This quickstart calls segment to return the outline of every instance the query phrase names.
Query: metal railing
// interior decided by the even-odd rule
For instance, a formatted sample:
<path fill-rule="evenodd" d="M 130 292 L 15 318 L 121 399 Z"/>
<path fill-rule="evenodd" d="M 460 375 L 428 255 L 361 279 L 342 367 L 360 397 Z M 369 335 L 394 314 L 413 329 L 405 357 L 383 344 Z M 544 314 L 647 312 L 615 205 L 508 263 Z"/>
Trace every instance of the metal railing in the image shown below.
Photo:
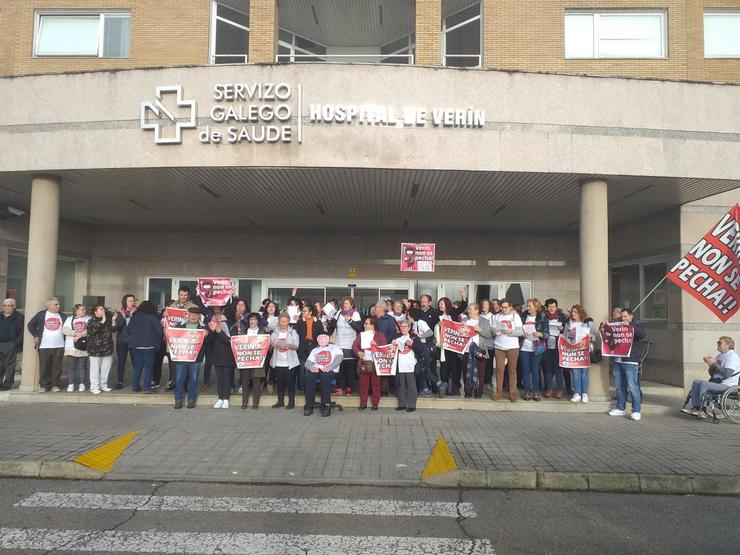
<path fill-rule="evenodd" d="M 482 56 L 479 54 L 445 54 L 443 57 L 443 63 L 445 67 L 481 67 L 481 62 Z M 471 64 L 449 63 L 449 60 L 455 60 L 457 59 L 468 60 L 475 61 L 475 64 Z"/>
<path fill-rule="evenodd" d="M 244 54 L 222 54 L 218 55 L 214 54 L 211 57 L 211 65 L 219 64 L 219 60 L 229 60 L 227 61 L 221 61 L 220 64 L 244 64 L 248 63 L 248 55 Z"/>
<path fill-rule="evenodd" d="M 318 61 L 329 63 L 350 63 L 354 60 L 361 59 L 364 61 L 371 60 L 376 60 L 368 63 L 397 63 L 401 64 L 414 65 L 414 54 L 396 54 L 278 54 L 276 57 L 276 62 L 281 63 L 308 63 Z M 408 62 L 385 62 L 382 60 L 395 60 L 397 59 L 404 59 Z"/>

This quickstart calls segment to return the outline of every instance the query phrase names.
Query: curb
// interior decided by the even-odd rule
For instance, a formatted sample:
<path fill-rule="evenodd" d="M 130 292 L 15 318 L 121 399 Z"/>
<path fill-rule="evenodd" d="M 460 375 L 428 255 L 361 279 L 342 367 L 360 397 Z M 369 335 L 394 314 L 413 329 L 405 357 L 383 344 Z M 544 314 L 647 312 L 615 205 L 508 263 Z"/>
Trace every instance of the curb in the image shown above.
<path fill-rule="evenodd" d="M 103 478 L 104 474 L 98 472 L 71 461 L 54 461 L 23 460 L 19 461 L 0 461 L 0 477 L 5 478 L 15 477 L 16 478 L 44 478 L 77 479 L 98 480 Z"/>

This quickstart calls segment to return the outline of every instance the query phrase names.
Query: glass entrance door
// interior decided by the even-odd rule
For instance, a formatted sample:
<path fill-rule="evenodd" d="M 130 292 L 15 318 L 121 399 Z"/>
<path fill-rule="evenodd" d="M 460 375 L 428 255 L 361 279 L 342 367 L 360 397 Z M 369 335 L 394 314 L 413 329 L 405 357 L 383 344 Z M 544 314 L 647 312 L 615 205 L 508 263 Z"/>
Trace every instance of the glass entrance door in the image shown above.
<path fill-rule="evenodd" d="M 316 280 L 295 280 L 290 283 L 286 280 L 272 280 L 266 283 L 266 296 L 278 304 L 279 308 L 284 308 L 292 293 L 293 288 L 296 288 L 296 296 L 312 303 L 318 301 L 324 304 L 335 299 L 340 305 L 343 298 L 349 296 L 354 297 L 359 311 L 365 314 L 371 306 L 381 300 L 389 299 L 400 300 L 409 297 L 409 282 L 405 281 L 393 282 L 380 282 L 364 281 L 350 284 L 335 280 L 326 280 L 325 284 L 319 285 Z"/>

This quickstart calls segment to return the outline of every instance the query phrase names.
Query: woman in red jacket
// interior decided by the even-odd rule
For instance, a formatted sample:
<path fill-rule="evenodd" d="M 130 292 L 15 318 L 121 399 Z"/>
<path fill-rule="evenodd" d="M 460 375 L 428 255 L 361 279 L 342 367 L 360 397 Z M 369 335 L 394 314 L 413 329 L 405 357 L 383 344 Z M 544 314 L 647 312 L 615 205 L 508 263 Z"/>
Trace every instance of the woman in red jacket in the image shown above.
<path fill-rule="evenodd" d="M 380 401 L 381 393 L 381 378 L 377 373 L 373 361 L 371 349 L 371 345 L 385 345 L 387 340 L 384 334 L 376 329 L 376 318 L 371 316 L 365 316 L 363 323 L 364 331 L 357 335 L 353 344 L 352 350 L 358 361 L 360 393 L 360 403 L 359 410 L 365 410 L 367 407 L 368 395 L 368 388 L 372 385 L 372 410 L 377 410 Z"/>

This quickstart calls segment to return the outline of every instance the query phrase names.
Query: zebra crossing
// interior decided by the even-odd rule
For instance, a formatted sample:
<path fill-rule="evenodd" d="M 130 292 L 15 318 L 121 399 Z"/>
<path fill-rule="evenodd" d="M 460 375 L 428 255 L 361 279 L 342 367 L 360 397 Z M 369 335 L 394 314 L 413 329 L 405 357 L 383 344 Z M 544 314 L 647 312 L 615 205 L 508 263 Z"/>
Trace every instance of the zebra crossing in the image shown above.
<path fill-rule="evenodd" d="M 155 529 L 112 529 L 98 530 L 82 527 L 74 529 L 0 527 L 0 549 L 18 553 L 27 550 L 106 553 L 172 553 L 205 554 L 216 553 L 274 555 L 319 555 L 352 554 L 385 555 L 401 553 L 412 555 L 451 554 L 495 555 L 490 540 L 461 537 L 449 537 L 369 535 L 351 535 L 232 532 L 223 531 L 203 532 Z M 467 519 L 478 518 L 473 504 L 437 501 L 416 501 L 393 499 L 357 499 L 305 497 L 219 497 L 163 495 L 136 495 L 103 493 L 49 492 L 37 491 L 13 504 L 13 510 L 84 511 L 107 511 L 149 514 L 155 511 L 174 513 L 256 513 L 280 515 L 304 515 L 308 518 L 318 515 L 341 515 L 365 517 L 420 519 Z"/>

